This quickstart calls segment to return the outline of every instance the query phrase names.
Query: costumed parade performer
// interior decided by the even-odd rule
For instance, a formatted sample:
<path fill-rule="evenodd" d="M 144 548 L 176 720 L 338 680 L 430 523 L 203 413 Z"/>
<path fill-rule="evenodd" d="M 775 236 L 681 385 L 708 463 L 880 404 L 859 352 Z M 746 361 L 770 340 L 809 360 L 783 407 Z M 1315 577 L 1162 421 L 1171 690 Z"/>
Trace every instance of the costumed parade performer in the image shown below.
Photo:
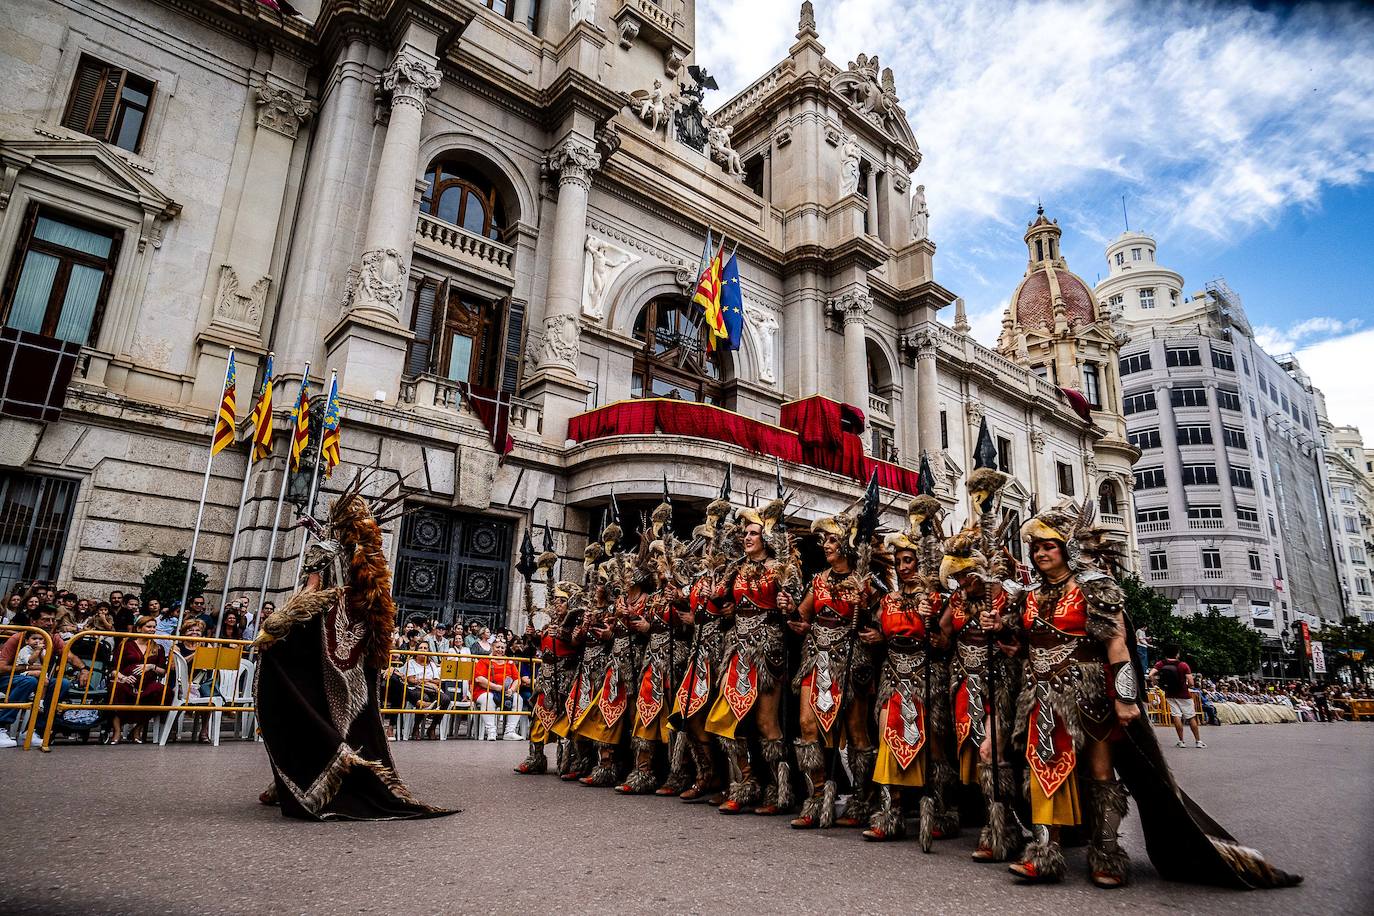
<path fill-rule="evenodd" d="M 606 554 L 603 542 L 594 541 L 585 547 L 583 559 L 583 582 L 579 590 L 569 592 L 569 622 L 572 628 L 570 641 L 575 653 L 571 661 L 573 672 L 564 703 L 564 712 L 552 728 L 554 734 L 567 741 L 568 749 L 565 755 L 565 766 L 560 767 L 559 778 L 565 781 L 579 781 L 591 773 L 599 762 L 595 742 L 578 731 L 579 725 L 587 719 L 595 703 L 607 662 L 606 645 L 592 635 L 592 630 L 599 626 L 607 605 L 599 564 Z"/>
<path fill-rule="evenodd" d="M 849 511 L 815 520 L 811 530 L 819 537 L 828 568 L 814 576 L 799 608 L 785 591 L 780 604 L 784 614 L 796 609 L 800 616 L 788 625 L 804 638 L 802 660 L 792 684 L 800 696 L 800 737 L 796 743 L 797 763 L 808 783 L 808 796 L 798 817 L 789 822 L 796 829 L 867 825 L 873 806 L 872 777 L 876 757 L 867 726 L 874 676 L 871 654 L 858 636 L 878 595 L 870 571 L 879 512 L 876 473 L 859 503 Z M 842 814 L 836 819 L 837 781 L 828 775 L 824 751 L 832 749 L 832 771 L 842 749 L 847 752 L 854 790 Z"/>
<path fill-rule="evenodd" d="M 519 774 L 543 774 L 549 769 L 544 746 L 552 740 L 558 747 L 557 772 L 565 772 L 570 763 L 570 752 L 559 739 L 557 728 L 573 679 L 579 653 L 571 638 L 575 620 L 570 605 L 571 598 L 581 590 L 571 582 L 555 582 L 553 572 L 558 559 L 554 550 L 550 531 L 545 524 L 542 553 L 531 563 L 532 549 L 527 532 L 518 569 L 525 577 L 525 594 L 528 628 L 538 639 L 540 662 L 531 686 L 531 716 L 528 757 L 514 769 Z M 543 612 L 549 619 L 540 626 L 533 608 L 532 575 L 540 570 L 544 573 L 547 589 L 547 610 Z"/>
<path fill-rule="evenodd" d="M 751 810 L 762 815 L 776 815 L 792 805 L 790 776 L 779 709 L 787 673 L 780 600 L 787 559 L 778 557 L 775 531 L 782 521 L 784 501 L 780 496 L 762 509 L 739 508 L 734 532 L 742 547 L 743 556 L 732 561 L 726 575 L 727 614 L 734 627 L 728 631 L 719 678 L 719 694 L 707 720 L 706 730 L 717 736 L 725 750 L 731 772 L 729 796 L 717 810 L 731 816 Z M 748 744 L 752 734 L 759 739 L 759 757 L 753 758 Z"/>
<path fill-rule="evenodd" d="M 1021 847 L 1021 831 L 1011 805 L 1018 796 L 1011 749 L 1017 691 L 1022 678 L 1018 649 L 1008 628 L 1002 627 L 1002 642 L 991 638 L 990 631 L 1009 614 L 1014 616 L 1022 590 L 1019 582 L 1009 581 L 1016 564 L 1003 548 L 1007 522 L 998 523 L 994 499 L 1009 479 L 996 470 L 996 451 L 984 419 L 975 450 L 975 466 L 966 484 L 977 519 L 947 541 L 939 575 L 942 582 L 954 581 L 958 586 L 948 603 L 943 624 L 955 642 L 950 661 L 950 693 L 954 726 L 955 752 L 961 782 L 981 789 L 987 817 L 972 858 L 981 862 L 1004 861 Z"/>
<path fill-rule="evenodd" d="M 897 589 L 880 599 L 874 626 L 859 633 L 866 644 L 885 648 L 875 705 L 878 753 L 872 781 L 878 785 L 879 805 L 863 835 L 873 841 L 895 840 L 906 833 L 901 793 L 908 788 L 924 790 L 920 803 L 920 839 L 923 851 L 930 852 L 933 839 L 951 837 L 959 831 L 957 806 L 948 805 L 945 798 L 955 778 L 944 753 L 949 737 L 948 669 L 943 653 L 949 642 L 940 625 L 943 599 L 932 571 L 936 563 L 940 511 L 927 461 L 923 458 L 921 470 L 922 493 L 909 504 L 907 530 L 885 537 L 897 579 Z"/>
<path fill-rule="evenodd" d="M 663 499 L 651 515 L 651 541 L 648 546 L 649 562 L 660 587 L 647 597 L 645 616 L 629 623 L 630 629 L 645 641 L 638 675 L 632 736 L 634 766 L 624 782 L 615 788 L 623 794 L 653 794 L 675 797 L 692 783 L 687 761 L 690 744 L 685 733 L 669 729 L 675 675 L 687 663 L 688 637 L 680 618 L 690 580 L 690 565 L 672 531 L 672 508 L 665 475 Z M 655 757 L 660 747 L 668 749 L 669 776 L 660 787 L 655 772 Z"/>
<path fill-rule="evenodd" d="M 399 482 L 378 500 L 375 512 L 360 492 L 368 477 L 362 473 L 332 504 L 327 529 L 305 518 L 319 539 L 307 549 L 298 592 L 264 621 L 255 644 L 261 651 L 253 688 L 259 726 L 275 781 L 262 797 L 264 803 L 280 805 L 283 815 L 312 820 L 388 820 L 430 817 L 454 813 L 416 800 L 396 772 L 379 708 L 380 676 L 388 664 L 397 612 L 391 597 L 391 575 L 382 546 L 382 524 L 400 502 Z"/>
<path fill-rule="evenodd" d="M 679 797 L 686 803 L 708 802 L 719 796 L 716 805 L 724 803 L 723 785 L 717 772 L 712 737 L 706 727 L 707 716 L 719 695 L 716 675 L 720 668 L 726 632 L 724 585 L 727 560 L 725 546 L 729 527 L 731 472 L 728 466 L 720 493 L 706 508 L 704 521 L 693 533 L 692 551 L 700 549 L 700 557 L 685 608 L 679 615 L 680 623 L 692 628 L 692 637 L 681 681 L 676 691 L 672 719 L 674 727 L 686 730 L 697 778 Z"/>
<path fill-rule="evenodd" d="M 1017 734 L 1025 743 L 1033 837 L 1022 860 L 1010 866 L 1013 873 L 1026 882 L 1061 881 L 1066 868 L 1058 837 L 1062 827 L 1085 824 L 1088 835 L 1088 864 L 1093 884 L 1116 889 L 1128 881 L 1129 861 L 1118 840 L 1119 826 L 1127 811 L 1127 786 L 1136 800 L 1151 862 L 1165 879 L 1246 887 L 1280 887 L 1302 880 L 1269 865 L 1257 851 L 1241 846 L 1176 786 L 1142 706 L 1143 681 L 1124 616 L 1124 592 L 1100 565 L 1104 541 L 1093 525 L 1094 505 L 1089 498 L 1080 508 L 1068 502 L 1042 511 L 1022 527 L 1040 583 L 1027 593 L 1017 624 L 1029 654 L 1017 715 Z"/>

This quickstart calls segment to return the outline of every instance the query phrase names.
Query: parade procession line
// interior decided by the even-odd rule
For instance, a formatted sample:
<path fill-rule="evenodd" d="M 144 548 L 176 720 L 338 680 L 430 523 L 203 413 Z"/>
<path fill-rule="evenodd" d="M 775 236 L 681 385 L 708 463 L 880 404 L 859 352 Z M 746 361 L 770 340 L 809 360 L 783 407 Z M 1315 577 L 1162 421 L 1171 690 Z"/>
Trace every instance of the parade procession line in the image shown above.
<path fill-rule="evenodd" d="M 1013 913 L 1017 915 L 1103 912 L 1243 914 L 1374 913 L 1367 866 L 1373 851 L 1364 814 L 1374 809 L 1368 762 L 1374 754 L 1374 724 L 1305 724 L 1207 729 L 1209 750 L 1167 748 L 1170 765 L 1199 801 L 1238 832 L 1307 876 L 1302 886 L 1277 892 L 1238 892 L 1162 882 L 1147 863 L 1134 811 L 1123 824 L 1123 841 L 1136 863 L 1133 883 L 1123 891 L 1097 891 L 1084 878 L 1080 850 L 1069 850 L 1070 876 L 1061 886 L 1019 887 L 1001 865 L 977 865 L 968 858 L 976 838 L 971 830 L 922 856 L 917 843 L 864 844 L 855 830 L 793 832 L 781 818 L 721 817 L 707 807 L 564 784 L 551 776 L 516 776 L 510 771 L 526 751 L 523 743 L 459 741 L 392 744 L 399 771 L 420 796 L 463 813 L 439 820 L 319 824 L 290 820 L 255 802 L 269 775 L 261 744 L 165 747 L 70 747 L 49 755 L 0 754 L 0 784 L 6 787 L 8 829 L 0 837 L 0 912 L 17 914 L 374 913 Z"/>

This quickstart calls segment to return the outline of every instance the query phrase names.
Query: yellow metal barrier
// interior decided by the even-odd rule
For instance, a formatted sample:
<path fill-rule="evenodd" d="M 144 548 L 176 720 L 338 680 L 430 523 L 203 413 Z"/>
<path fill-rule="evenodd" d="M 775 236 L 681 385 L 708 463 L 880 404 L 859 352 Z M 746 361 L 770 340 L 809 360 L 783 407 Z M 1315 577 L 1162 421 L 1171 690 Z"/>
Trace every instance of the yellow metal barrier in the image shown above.
<path fill-rule="evenodd" d="M 389 666 L 382 683 L 380 713 L 385 716 L 447 717 L 458 716 L 530 717 L 530 710 L 505 710 L 506 689 L 503 681 L 499 687 L 490 686 L 482 691 L 495 693 L 499 699 L 492 711 L 476 708 L 476 677 L 487 677 L 491 662 L 514 664 L 518 676 L 512 692 L 518 692 L 524 676 L 533 681 L 541 660 L 536 658 L 501 656 L 477 656 L 455 652 L 442 653 L 424 650 L 397 650 L 392 651 Z M 439 669 L 438 686 L 421 679 L 413 685 L 405 672 L 406 660 L 415 657 L 437 660 Z M 413 690 L 419 690 L 413 705 L 387 705 L 393 675 L 404 684 L 403 696 Z M 464 684 L 473 701 L 459 706 L 456 687 Z M 398 718 L 396 738 L 404 740 L 401 724 Z M 448 683 L 453 685 L 453 694 L 444 703 Z"/>
<path fill-rule="evenodd" d="M 1152 724 L 1168 727 L 1172 725 L 1172 719 L 1163 690 L 1156 688 L 1150 688 L 1147 692 L 1147 714 L 1149 719 Z"/>
<path fill-rule="evenodd" d="M 7 641 L 16 635 L 20 636 L 15 652 L 13 666 L 4 679 L 3 687 L 0 691 L 0 709 L 28 710 L 29 714 L 21 737 L 17 734 L 13 736 L 24 750 L 29 749 L 40 714 L 40 708 L 48 687 L 49 676 L 54 650 L 53 639 L 48 632 L 37 627 L 5 624 L 0 626 L 0 637 Z M 43 652 L 36 666 L 30 657 L 27 661 L 26 671 L 20 671 L 18 658 L 30 635 L 39 635 L 43 641 Z M 16 701 L 10 699 L 16 677 L 33 678 L 37 681 L 32 699 Z M 39 670 L 36 675 L 25 672 L 35 667 Z M 61 680 L 60 668 L 57 679 Z"/>
<path fill-rule="evenodd" d="M 93 674 L 79 692 L 73 691 L 70 700 L 58 699 L 49 705 L 41 750 L 50 751 L 52 732 L 58 715 L 65 710 L 96 710 L 114 715 L 121 712 L 156 713 L 216 713 L 255 714 L 251 700 L 218 705 L 213 700 L 222 672 L 235 671 L 234 694 L 238 697 L 237 676 L 244 662 L 244 654 L 251 646 L 250 640 L 158 633 L 142 634 L 100 630 L 81 630 L 65 643 L 57 671 L 66 671 L 74 645 L 90 645 L 92 655 L 88 661 L 81 653 L 75 656 L 97 673 L 104 673 L 109 688 L 92 687 Z M 173 662 L 160 644 L 186 644 L 193 648 L 187 668 L 187 690 L 200 671 L 210 673 L 211 703 L 168 703 L 172 682 Z M 121 687 L 131 694 L 135 702 L 113 702 Z M 111 656 L 108 662 L 101 658 L 103 653 Z"/>

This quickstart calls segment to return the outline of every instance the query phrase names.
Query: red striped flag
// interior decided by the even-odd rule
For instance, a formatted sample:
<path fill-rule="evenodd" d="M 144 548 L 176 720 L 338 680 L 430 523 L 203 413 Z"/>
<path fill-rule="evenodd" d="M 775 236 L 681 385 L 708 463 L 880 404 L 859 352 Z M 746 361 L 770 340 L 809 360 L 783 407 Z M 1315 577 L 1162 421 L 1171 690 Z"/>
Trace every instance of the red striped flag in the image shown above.
<path fill-rule="evenodd" d="M 212 456 L 216 454 L 235 441 L 236 411 L 236 373 L 234 352 L 231 348 L 229 354 L 225 382 L 212 442 Z"/>

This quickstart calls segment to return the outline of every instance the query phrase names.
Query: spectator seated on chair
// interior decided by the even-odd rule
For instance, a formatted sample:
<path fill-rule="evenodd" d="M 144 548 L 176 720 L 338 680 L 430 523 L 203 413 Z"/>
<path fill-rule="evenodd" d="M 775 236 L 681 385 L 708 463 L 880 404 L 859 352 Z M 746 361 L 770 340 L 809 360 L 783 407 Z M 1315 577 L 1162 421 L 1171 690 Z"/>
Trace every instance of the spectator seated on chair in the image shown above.
<path fill-rule="evenodd" d="M 448 709 L 453 701 L 453 693 L 442 685 L 440 678 L 441 669 L 437 661 L 426 652 L 422 651 L 415 655 L 407 657 L 404 669 L 406 684 L 406 700 L 419 710 Z M 417 715 L 411 736 L 419 739 L 424 728 L 423 738 L 432 740 L 438 737 L 436 731 L 443 716 L 437 715 Z"/>
<path fill-rule="evenodd" d="M 483 657 L 475 664 L 473 682 L 477 710 L 487 713 L 481 716 L 481 739 L 486 740 L 497 740 L 497 718 L 504 719 L 503 736 L 505 740 L 522 740 L 518 730 L 518 715 L 497 716 L 493 714 L 498 710 L 514 713 L 524 711 L 520 688 L 521 677 L 518 664 L 499 657 L 504 656 L 506 645 L 499 637 L 491 645 L 491 657 Z"/>
<path fill-rule="evenodd" d="M 19 658 L 21 650 L 33 648 L 29 636 L 24 630 L 10 636 L 0 648 L 0 689 L 9 703 L 23 703 L 31 701 L 37 692 L 41 673 L 43 648 L 39 648 L 37 665 L 32 662 L 32 650 L 26 658 L 27 664 L 21 665 Z M 50 703 L 55 695 L 64 699 L 74 690 L 86 684 L 89 673 L 87 665 L 77 657 L 71 661 L 76 675 L 76 679 L 65 679 L 54 676 L 49 683 L 43 705 Z M 65 644 L 55 632 L 56 614 L 52 607 L 39 607 L 31 624 L 48 633 L 52 639 L 53 653 L 51 659 L 59 658 Z M 0 748 L 14 747 L 19 743 L 8 733 L 18 718 L 20 710 L 15 708 L 0 709 Z"/>
<path fill-rule="evenodd" d="M 132 637 L 122 638 L 122 645 L 115 650 L 118 668 L 112 702 L 116 705 L 160 705 L 166 702 L 167 656 L 156 642 L 156 617 L 142 616 L 135 621 Z M 142 726 L 160 713 L 123 710 L 112 715 L 112 734 L 108 743 L 119 744 L 124 740 L 123 725 L 135 724 L 130 737 L 134 743 L 142 743 Z"/>
<path fill-rule="evenodd" d="M 177 641 L 173 650 L 183 658 L 190 673 L 190 683 L 188 693 L 189 699 L 201 699 L 210 697 L 213 692 L 214 672 L 208 669 L 195 667 L 195 659 L 196 651 L 202 644 L 198 642 L 188 641 Z M 196 742 L 201 743 L 210 743 L 210 737 L 208 731 L 210 715 L 206 713 L 195 713 L 193 717 L 193 726 L 196 731 Z M 196 617 L 184 622 L 179 633 L 183 636 L 204 638 L 205 634 L 205 624 Z M 176 741 L 177 737 L 174 730 L 168 741 Z"/>

